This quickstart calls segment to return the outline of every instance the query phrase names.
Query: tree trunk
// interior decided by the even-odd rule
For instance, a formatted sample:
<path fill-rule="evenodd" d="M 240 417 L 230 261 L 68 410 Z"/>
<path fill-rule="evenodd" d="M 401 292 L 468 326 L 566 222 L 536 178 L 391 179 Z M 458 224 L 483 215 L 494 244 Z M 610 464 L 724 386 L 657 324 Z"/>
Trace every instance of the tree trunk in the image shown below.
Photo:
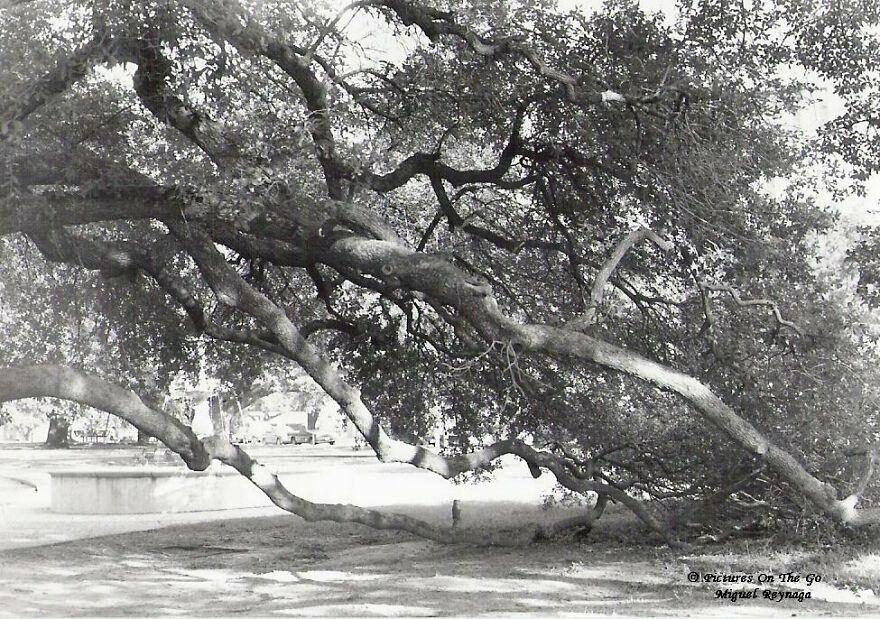
<path fill-rule="evenodd" d="M 49 427 L 45 444 L 49 448 L 69 448 L 69 422 L 66 417 L 59 415 L 53 414 L 49 416 Z"/>
<path fill-rule="evenodd" d="M 208 403 L 209 414 L 213 429 L 213 436 L 221 436 L 228 440 L 230 438 L 226 426 L 223 412 L 221 404 L 221 398 L 217 394 L 210 396 Z"/>
<path fill-rule="evenodd" d="M 145 446 L 149 444 L 151 437 L 150 435 L 143 432 L 142 430 L 138 429 L 137 436 L 137 446 Z"/>

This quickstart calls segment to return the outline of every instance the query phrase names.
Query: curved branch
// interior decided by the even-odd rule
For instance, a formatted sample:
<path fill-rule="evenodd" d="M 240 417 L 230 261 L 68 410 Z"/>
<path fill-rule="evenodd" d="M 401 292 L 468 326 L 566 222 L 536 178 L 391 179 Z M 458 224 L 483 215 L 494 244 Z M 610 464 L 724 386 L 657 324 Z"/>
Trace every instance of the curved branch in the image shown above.
<path fill-rule="evenodd" d="M 22 368 L 0 368 L 0 403 L 24 398 L 49 397 L 82 403 L 117 416 L 159 440 L 180 456 L 191 470 L 205 470 L 214 458 L 232 467 L 254 484 L 275 504 L 286 511 L 310 521 L 325 520 L 360 523 L 373 528 L 406 531 L 418 536 L 444 543 L 465 543 L 512 546 L 527 543 L 541 536 L 542 528 L 534 525 L 516 536 L 446 529 L 409 516 L 372 510 L 349 505 L 322 504 L 310 502 L 289 492 L 273 473 L 250 457 L 244 450 L 217 436 L 199 439 L 191 429 L 169 415 L 148 406 L 134 393 L 93 375 L 68 367 L 53 365 L 42 365 Z"/>
<path fill-rule="evenodd" d="M 133 80 L 136 93 L 146 107 L 160 123 L 171 125 L 208 155 L 220 170 L 234 165 L 241 156 L 240 150 L 235 142 L 231 140 L 222 126 L 203 113 L 188 105 L 179 97 L 170 92 L 167 82 L 171 76 L 171 62 L 162 55 L 160 41 L 139 40 L 134 42 L 120 42 L 112 47 L 120 60 L 134 62 L 138 67 Z"/>
<path fill-rule="evenodd" d="M 326 87 L 311 69 L 311 60 L 306 54 L 302 54 L 292 46 L 281 43 L 264 29 L 260 24 L 251 18 L 236 0 L 226 0 L 221 3 L 199 0 L 185 0 L 185 4 L 201 24 L 211 31 L 217 33 L 244 53 L 261 55 L 271 60 L 294 80 L 302 93 L 310 116 L 308 126 L 313 140 L 316 156 L 322 168 L 330 197 L 334 199 L 341 199 L 345 196 L 340 181 L 340 172 L 335 151 L 335 139 L 332 131 L 329 104 Z"/>
<path fill-rule="evenodd" d="M 338 522 L 354 522 L 378 529 L 387 529 L 408 532 L 420 537 L 443 543 L 467 543 L 479 545 L 510 546 L 520 546 L 547 535 L 549 529 L 534 525 L 513 536 L 508 533 L 485 533 L 449 528 L 440 528 L 418 519 L 401 514 L 381 512 L 348 504 L 324 504 L 310 502 L 289 492 L 274 473 L 254 460 L 241 448 L 217 437 L 211 437 L 204 442 L 215 458 L 232 467 L 252 482 L 277 506 L 310 522 L 326 520 Z"/>
<path fill-rule="evenodd" d="M 457 169 L 438 161 L 438 153 L 416 153 L 402 160 L 393 171 L 383 174 L 377 174 L 368 170 L 356 173 L 347 169 L 347 177 L 370 188 L 378 193 L 386 193 L 403 186 L 416 176 L 422 175 L 431 179 L 432 184 L 437 183 L 442 179 L 450 183 L 454 188 L 469 184 L 491 183 L 501 186 L 510 185 L 520 187 L 538 179 L 531 174 L 523 179 L 505 182 L 504 177 L 511 168 L 514 158 L 520 151 L 520 134 L 526 111 L 526 105 L 519 105 L 513 118 L 510 136 L 507 143 L 500 153 L 497 164 L 493 168 L 479 169 Z"/>
<path fill-rule="evenodd" d="M 635 245 L 645 239 L 650 240 L 663 251 L 670 251 L 673 247 L 672 243 L 664 239 L 648 228 L 643 227 L 629 233 L 617 246 L 609 259 L 599 272 L 594 282 L 591 294 L 591 300 L 595 300 L 596 304 L 601 303 L 604 286 L 626 253 Z"/>
<path fill-rule="evenodd" d="M 702 287 L 708 290 L 719 292 L 728 292 L 736 304 L 740 307 L 766 306 L 771 308 L 772 312 L 777 323 L 781 327 L 787 327 L 803 337 L 804 333 L 800 326 L 793 322 L 783 318 L 778 306 L 774 301 L 767 299 L 750 299 L 746 300 L 742 299 L 738 291 L 729 285 L 719 285 L 703 284 Z"/>
<path fill-rule="evenodd" d="M 476 285 L 470 277 L 440 257 L 413 252 L 407 248 L 381 241 L 351 237 L 337 242 L 321 258 L 331 265 L 335 263 L 378 276 L 382 269 L 392 269 L 402 287 L 425 294 L 440 303 L 454 308 L 467 319 L 485 341 L 512 342 L 524 352 L 545 354 L 557 357 L 571 357 L 623 373 L 680 396 L 708 421 L 720 429 L 733 441 L 749 452 L 765 459 L 768 465 L 807 496 L 817 507 L 837 520 L 849 524 L 866 524 L 880 521 L 880 510 L 855 510 L 846 502 L 837 500 L 835 490 L 813 476 L 790 454 L 772 443 L 750 423 L 742 418 L 705 385 L 693 377 L 614 345 L 569 329 L 537 324 L 522 324 L 501 313 L 488 285 Z"/>
<path fill-rule="evenodd" d="M 490 58 L 508 55 L 524 58 L 538 74 L 562 86 L 567 100 L 575 104 L 583 106 L 614 102 L 625 103 L 632 105 L 654 101 L 659 97 L 659 92 L 648 97 L 632 98 L 610 90 L 602 92 L 586 91 L 575 77 L 549 64 L 532 48 L 513 38 L 506 38 L 491 40 L 456 22 L 452 13 L 438 10 L 405 0 L 370 0 L 362 5 L 389 9 L 405 25 L 415 25 L 434 43 L 442 36 L 448 36 L 460 39 L 476 54 Z"/>
<path fill-rule="evenodd" d="M 584 316 L 570 321 L 565 327 L 571 329 L 582 329 L 594 323 L 598 309 L 603 301 L 605 287 L 619 264 L 626 254 L 634 246 L 647 238 L 664 251 L 672 250 L 673 245 L 648 228 L 642 227 L 627 234 L 618 244 L 612 254 L 596 275 L 591 290 L 590 296 Z"/>
<path fill-rule="evenodd" d="M 97 377 L 68 367 L 52 365 L 40 365 L 24 368 L 3 368 L 0 372 L 0 402 L 37 397 L 50 397 L 79 402 L 110 413 L 130 423 L 145 433 L 156 437 L 181 456 L 189 468 L 196 470 L 205 470 L 210 463 L 211 456 L 190 428 L 170 416 L 149 407 L 136 394 Z"/>

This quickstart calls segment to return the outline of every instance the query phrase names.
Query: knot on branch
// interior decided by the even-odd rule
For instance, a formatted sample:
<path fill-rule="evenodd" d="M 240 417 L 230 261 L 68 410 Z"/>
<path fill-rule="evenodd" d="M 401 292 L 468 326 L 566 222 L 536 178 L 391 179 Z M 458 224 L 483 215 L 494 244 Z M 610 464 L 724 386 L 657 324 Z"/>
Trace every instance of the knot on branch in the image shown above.
<path fill-rule="evenodd" d="M 492 288 L 488 281 L 478 276 L 472 276 L 464 280 L 464 286 L 477 296 L 482 297 L 490 296 L 492 293 Z"/>

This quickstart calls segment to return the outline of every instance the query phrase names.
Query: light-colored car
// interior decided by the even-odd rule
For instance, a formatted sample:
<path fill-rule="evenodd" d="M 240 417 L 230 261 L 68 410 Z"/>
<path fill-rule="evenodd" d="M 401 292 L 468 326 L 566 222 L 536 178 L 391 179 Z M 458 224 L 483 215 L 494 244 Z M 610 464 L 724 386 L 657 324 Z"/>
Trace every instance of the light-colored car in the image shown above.
<path fill-rule="evenodd" d="M 262 437 L 262 443 L 267 444 L 277 445 L 287 441 L 287 436 L 282 434 L 278 429 L 273 429 L 265 432 Z"/>
<path fill-rule="evenodd" d="M 333 435 L 311 431 L 301 424 L 291 424 L 286 426 L 274 428 L 264 433 L 263 438 L 263 444 L 291 444 L 295 445 L 306 444 L 315 444 L 326 443 L 332 445 L 335 443 L 336 439 Z"/>
<path fill-rule="evenodd" d="M 307 429 L 303 426 L 299 425 L 292 425 L 289 435 L 289 442 L 295 445 L 307 443 L 315 445 L 325 443 L 332 445 L 335 444 L 336 439 L 333 435 L 325 433 L 320 433 Z"/>

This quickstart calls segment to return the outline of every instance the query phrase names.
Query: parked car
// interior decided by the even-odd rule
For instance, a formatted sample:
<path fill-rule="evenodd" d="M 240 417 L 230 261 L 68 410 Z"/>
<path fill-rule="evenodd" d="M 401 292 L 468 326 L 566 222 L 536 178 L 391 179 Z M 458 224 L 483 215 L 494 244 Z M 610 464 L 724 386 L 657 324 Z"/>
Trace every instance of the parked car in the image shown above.
<path fill-rule="evenodd" d="M 277 445 L 287 441 L 287 435 L 282 436 L 281 432 L 277 429 L 273 429 L 265 432 L 262 437 L 262 442 L 265 444 L 272 444 Z"/>
<path fill-rule="evenodd" d="M 315 444 L 315 433 L 308 430 L 304 425 L 292 424 L 287 428 L 289 428 L 286 442 L 296 445 L 306 443 Z"/>
<path fill-rule="evenodd" d="M 313 444 L 317 444 L 326 443 L 331 445 L 335 445 L 336 437 L 330 434 L 324 433 L 315 433 L 314 436 Z"/>
<path fill-rule="evenodd" d="M 292 424 L 281 427 L 278 427 L 268 431 L 263 435 L 263 444 L 291 444 L 295 445 L 306 444 L 315 444 L 326 443 L 333 445 L 336 439 L 333 435 L 322 433 L 318 433 L 308 430 L 303 424 Z"/>

